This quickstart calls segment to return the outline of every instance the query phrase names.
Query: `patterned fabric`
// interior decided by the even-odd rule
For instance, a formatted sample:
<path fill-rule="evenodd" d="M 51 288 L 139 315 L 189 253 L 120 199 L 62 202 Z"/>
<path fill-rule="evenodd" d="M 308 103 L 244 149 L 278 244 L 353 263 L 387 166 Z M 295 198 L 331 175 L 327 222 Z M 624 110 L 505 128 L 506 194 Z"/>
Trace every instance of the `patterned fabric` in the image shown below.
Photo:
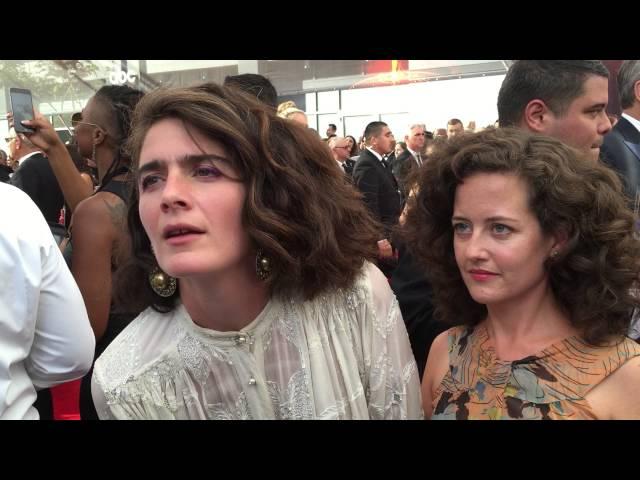
<path fill-rule="evenodd" d="M 535 355 L 516 361 L 504 361 L 497 358 L 484 325 L 474 327 L 456 327 L 449 330 L 449 370 L 434 396 L 432 419 L 596 419 L 595 415 L 585 398 L 588 392 L 633 357 L 640 355 L 640 345 L 628 338 L 617 344 L 601 347 L 591 346 L 576 336 L 556 342 Z"/>
<path fill-rule="evenodd" d="M 287 298 L 272 298 L 254 321 L 238 332 L 218 332 L 200 327 L 193 322 L 182 304 L 166 315 L 147 309 L 123 331 L 96 362 L 93 377 L 92 393 L 100 419 L 418 419 L 423 417 L 418 373 L 397 301 L 380 270 L 367 262 L 359 279 L 351 289 L 328 292 L 311 301 Z"/>

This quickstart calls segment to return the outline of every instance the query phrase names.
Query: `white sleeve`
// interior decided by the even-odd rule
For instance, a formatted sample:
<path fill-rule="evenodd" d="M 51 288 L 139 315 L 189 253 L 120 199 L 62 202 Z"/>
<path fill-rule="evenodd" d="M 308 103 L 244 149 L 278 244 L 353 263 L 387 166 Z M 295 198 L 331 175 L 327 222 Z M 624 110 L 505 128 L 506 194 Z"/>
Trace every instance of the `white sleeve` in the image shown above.
<path fill-rule="evenodd" d="M 53 239 L 47 224 L 45 232 L 50 238 L 49 245 L 42 249 L 42 278 L 34 337 L 30 354 L 26 362 L 27 370 L 36 388 L 43 388 L 79 378 L 85 375 L 91 367 L 95 349 L 95 339 L 81 293 L 63 258 L 62 254 Z"/>
<path fill-rule="evenodd" d="M 371 363 L 368 375 L 368 397 L 370 419 L 423 419 L 423 414 L 419 376 L 416 362 L 410 344 L 404 321 L 396 298 L 383 274 L 374 265 L 368 264 L 367 268 L 371 289 L 372 310 L 368 313 L 374 318 L 365 322 L 363 344 L 367 350 Z"/>
<path fill-rule="evenodd" d="M 43 388 L 82 377 L 91 367 L 95 346 L 95 340 L 80 291 L 60 252 L 49 227 L 39 209 L 26 194 L 14 187 L 4 186 L 0 190 L 0 198 L 6 203 L 0 223 L 0 346 L 0 375 L 7 389 L 18 388 L 19 370 L 24 369 L 35 388 Z"/>

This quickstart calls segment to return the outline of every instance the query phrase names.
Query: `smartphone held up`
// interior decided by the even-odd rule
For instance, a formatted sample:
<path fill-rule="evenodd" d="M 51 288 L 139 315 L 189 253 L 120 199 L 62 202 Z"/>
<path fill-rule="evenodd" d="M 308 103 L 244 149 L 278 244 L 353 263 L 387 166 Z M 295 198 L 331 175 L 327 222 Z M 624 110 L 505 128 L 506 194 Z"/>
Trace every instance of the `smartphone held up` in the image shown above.
<path fill-rule="evenodd" d="M 30 89 L 10 88 L 10 100 L 13 117 L 13 124 L 14 128 L 17 133 L 30 133 L 34 132 L 34 129 L 23 125 L 22 122 L 26 120 L 34 120 L 34 113 L 32 95 Z"/>

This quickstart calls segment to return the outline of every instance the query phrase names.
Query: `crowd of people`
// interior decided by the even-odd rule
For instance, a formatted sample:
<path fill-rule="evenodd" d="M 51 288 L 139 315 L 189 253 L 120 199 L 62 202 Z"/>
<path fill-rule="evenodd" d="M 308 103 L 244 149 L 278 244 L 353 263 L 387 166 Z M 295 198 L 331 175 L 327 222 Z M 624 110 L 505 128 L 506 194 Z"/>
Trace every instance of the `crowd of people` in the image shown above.
<path fill-rule="evenodd" d="M 600 61 L 519 60 L 510 67 L 497 97 L 499 121 L 483 130 L 454 118 L 431 133 L 422 122 L 408 125 L 400 142 L 385 122 L 369 122 L 361 136 L 337 136 L 337 125 L 329 124 L 324 139 L 308 127 L 307 115 L 291 101 L 279 103 L 276 90 L 264 76 L 248 74 L 227 77 L 222 85 L 210 83 L 184 88 L 161 88 L 145 94 L 128 86 L 102 86 L 73 120 L 74 138 L 66 146 L 43 115 L 22 123 L 34 132 L 10 137 L 10 160 L 1 163 L 0 201 L 13 206 L 0 233 L 0 270 L 7 281 L 0 297 L 0 329 L 13 357 L 0 365 L 0 418 L 52 418 L 61 388 L 77 402 L 80 419 L 640 419 L 640 327 L 638 202 L 640 187 L 640 60 L 624 61 L 617 77 L 623 111 L 614 128 L 607 113 L 609 72 Z"/>

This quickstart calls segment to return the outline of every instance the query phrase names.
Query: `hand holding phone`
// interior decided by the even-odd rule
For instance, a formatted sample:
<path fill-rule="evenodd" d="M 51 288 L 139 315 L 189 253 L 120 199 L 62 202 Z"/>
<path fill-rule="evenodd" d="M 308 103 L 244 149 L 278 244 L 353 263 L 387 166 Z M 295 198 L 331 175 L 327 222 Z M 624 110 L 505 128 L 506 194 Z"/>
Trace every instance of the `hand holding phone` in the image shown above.
<path fill-rule="evenodd" d="M 30 133 L 34 132 L 34 129 L 23 125 L 21 121 L 34 119 L 34 113 L 32 97 L 30 90 L 17 88 L 10 88 L 10 96 L 11 108 L 13 116 L 13 127 L 17 133 Z"/>

